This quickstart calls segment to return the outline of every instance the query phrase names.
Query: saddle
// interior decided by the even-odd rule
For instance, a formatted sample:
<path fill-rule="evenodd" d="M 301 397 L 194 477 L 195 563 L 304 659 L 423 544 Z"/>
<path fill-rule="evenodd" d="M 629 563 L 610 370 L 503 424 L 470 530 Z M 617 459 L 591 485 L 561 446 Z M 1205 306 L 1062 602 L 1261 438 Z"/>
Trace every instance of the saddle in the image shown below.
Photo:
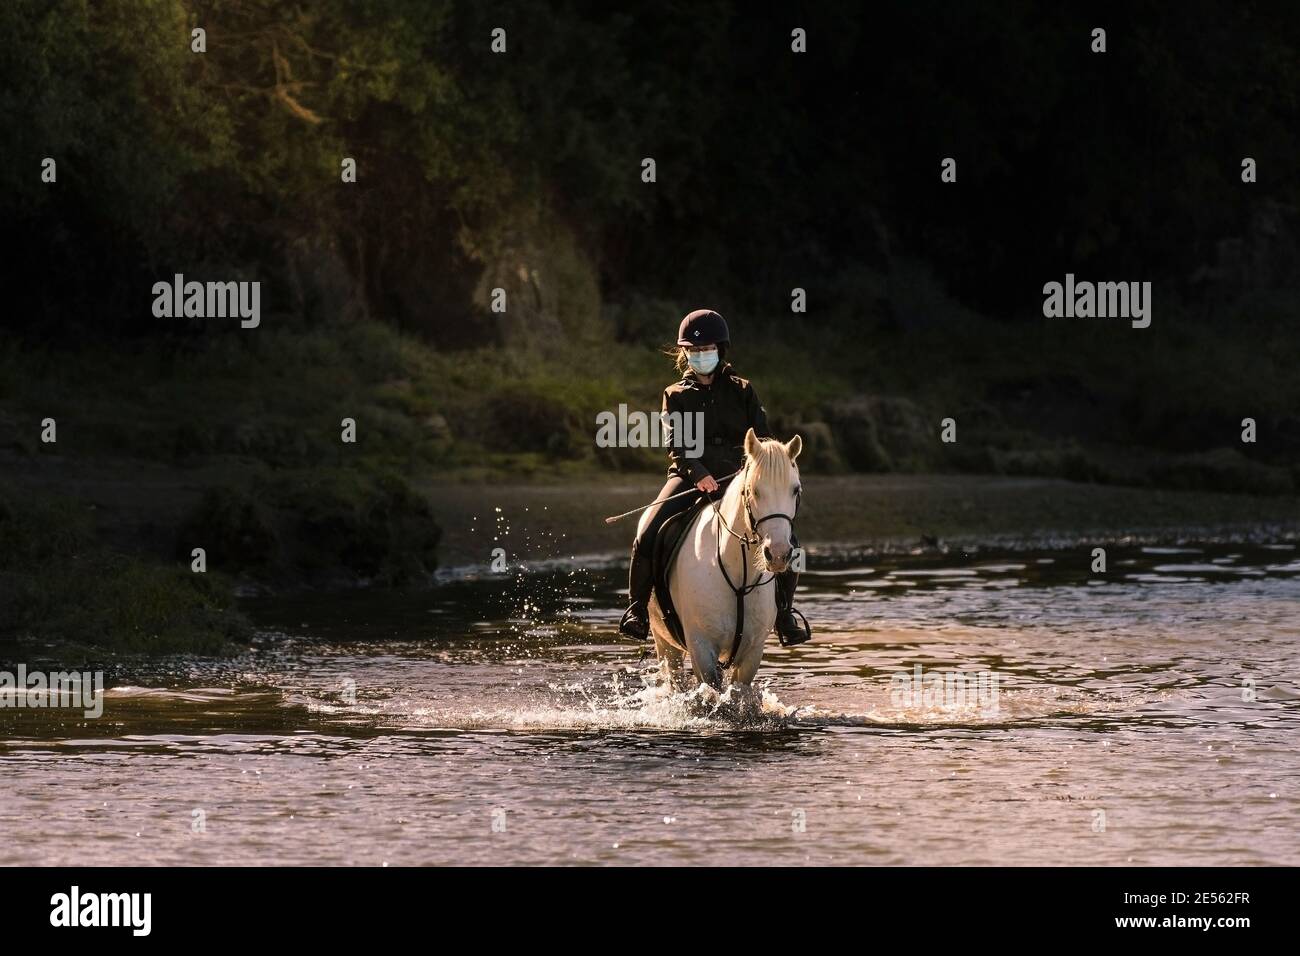
<path fill-rule="evenodd" d="M 685 649 L 684 631 L 673 604 L 669 586 L 670 572 L 688 531 L 701 511 L 710 505 L 709 496 L 701 495 L 700 499 L 691 507 L 668 519 L 662 524 L 655 537 L 651 559 L 653 574 L 653 592 L 666 625 L 671 635 L 681 648 Z"/>

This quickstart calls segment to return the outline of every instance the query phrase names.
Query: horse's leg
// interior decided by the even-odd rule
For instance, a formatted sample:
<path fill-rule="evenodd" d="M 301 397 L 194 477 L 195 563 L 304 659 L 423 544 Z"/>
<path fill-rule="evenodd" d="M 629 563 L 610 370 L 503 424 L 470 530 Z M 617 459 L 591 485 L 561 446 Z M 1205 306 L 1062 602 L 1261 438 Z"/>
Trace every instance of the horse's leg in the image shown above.
<path fill-rule="evenodd" d="M 759 696 L 752 685 L 763 656 L 765 641 L 747 636 L 743 642 L 736 662 L 731 669 L 731 691 L 743 716 L 756 715 L 760 709 Z"/>
<path fill-rule="evenodd" d="M 764 641 L 760 640 L 747 639 L 743 645 L 737 661 L 731 670 L 732 684 L 738 684 L 747 686 L 751 685 L 762 660 L 764 649 Z"/>
<path fill-rule="evenodd" d="M 656 632 L 655 637 L 656 653 L 659 661 L 661 678 L 674 693 L 683 690 L 683 682 L 684 656 L 683 652 L 663 638 L 660 634 Z"/>
<path fill-rule="evenodd" d="M 767 637 L 775 620 L 776 612 L 774 592 L 766 588 L 747 601 L 745 627 L 745 634 L 738 649 L 737 658 L 730 670 L 732 692 L 743 717 L 757 717 L 761 710 L 760 695 L 753 689 L 753 683 L 763 658 Z"/>
<path fill-rule="evenodd" d="M 669 628 L 664 619 L 656 597 L 652 596 L 650 603 L 650 611 L 651 633 L 653 637 L 657 659 L 659 663 L 660 679 L 666 683 L 672 692 L 680 692 L 683 688 L 682 673 L 684 665 L 684 653 L 671 642 Z"/>
<path fill-rule="evenodd" d="M 706 684 L 720 693 L 722 689 L 722 670 L 719 664 L 718 652 L 713 646 L 703 640 L 695 640 L 689 642 L 692 667 L 699 683 Z"/>

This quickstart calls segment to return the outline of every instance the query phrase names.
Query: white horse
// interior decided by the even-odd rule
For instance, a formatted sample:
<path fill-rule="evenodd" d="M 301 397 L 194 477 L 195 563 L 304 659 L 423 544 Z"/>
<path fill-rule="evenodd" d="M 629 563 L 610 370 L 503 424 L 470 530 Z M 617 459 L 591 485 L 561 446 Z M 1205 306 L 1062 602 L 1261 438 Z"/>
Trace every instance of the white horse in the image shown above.
<path fill-rule="evenodd" d="M 683 656 L 688 653 L 696 680 L 721 692 L 724 670 L 729 671 L 731 687 L 753 699 L 751 684 L 761 662 L 767 635 L 772 631 L 776 615 L 774 574 L 786 570 L 793 556 L 791 539 L 800 486 L 799 472 L 795 461 L 803 445 L 798 434 L 788 442 L 757 438 L 751 427 L 744 438 L 745 465 L 732 480 L 720 502 L 701 511 L 692 524 L 669 573 L 669 586 L 685 638 L 685 648 L 680 647 L 664 620 L 656 599 L 651 601 L 651 629 L 662 672 L 676 690 L 687 688 Z M 736 642 L 737 587 L 745 591 L 740 639 Z"/>

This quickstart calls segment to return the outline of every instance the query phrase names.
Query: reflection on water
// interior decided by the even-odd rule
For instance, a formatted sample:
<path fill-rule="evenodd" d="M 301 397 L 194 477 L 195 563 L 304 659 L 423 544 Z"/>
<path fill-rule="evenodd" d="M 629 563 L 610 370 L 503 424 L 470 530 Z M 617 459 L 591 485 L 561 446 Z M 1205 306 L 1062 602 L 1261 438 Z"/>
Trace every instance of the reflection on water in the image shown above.
<path fill-rule="evenodd" d="M 818 569 L 803 577 L 799 604 L 818 628 L 815 643 L 785 651 L 772 642 L 760 676 L 762 713 L 738 722 L 729 702 L 664 692 L 639 648 L 609 639 L 621 605 L 621 571 L 606 568 L 450 582 L 432 591 L 404 594 L 347 593 L 258 600 L 249 609 L 266 630 L 253 651 L 231 661 L 112 662 L 103 719 L 58 710 L 0 709 L 0 863 L 985 863 L 1214 864 L 1299 862 L 1300 550 L 1281 544 L 1109 548 L 1109 572 L 1091 575 L 1089 552 L 877 555 Z"/>

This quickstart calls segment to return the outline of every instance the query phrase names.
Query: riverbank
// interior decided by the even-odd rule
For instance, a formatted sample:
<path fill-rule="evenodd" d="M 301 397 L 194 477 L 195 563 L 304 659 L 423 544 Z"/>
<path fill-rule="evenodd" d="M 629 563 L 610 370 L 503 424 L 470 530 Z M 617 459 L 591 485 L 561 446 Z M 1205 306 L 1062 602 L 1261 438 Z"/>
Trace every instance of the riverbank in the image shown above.
<path fill-rule="evenodd" d="M 1300 534 L 1300 495 L 1252 495 L 1121 486 L 1047 478 L 968 474 L 804 475 L 799 534 L 810 550 L 828 546 L 900 550 L 937 543 L 953 546 L 1048 547 L 1071 541 L 1215 539 L 1286 540 Z M 635 532 L 636 515 L 609 526 L 603 519 L 651 501 L 662 485 L 658 471 L 635 477 L 592 470 L 571 476 L 488 480 L 459 473 L 437 474 L 409 481 L 442 531 L 436 551 L 438 566 L 445 570 L 488 564 L 493 546 L 507 546 L 510 561 L 537 561 L 579 555 L 625 556 Z M 37 496 L 53 492 L 84 503 L 96 535 L 117 550 L 171 556 L 178 534 L 210 489 L 236 485 L 247 468 L 232 461 L 185 469 L 131 459 L 100 458 L 71 462 L 28 458 L 22 468 L 6 468 L 15 487 Z M 263 568 L 231 566 L 223 572 L 257 582 Z M 0 458 L 7 466 L 19 464 L 12 458 Z"/>
<path fill-rule="evenodd" d="M 499 547 L 510 570 L 542 570 L 578 561 L 591 567 L 623 562 L 635 532 L 636 516 L 608 526 L 603 519 L 650 501 L 661 486 L 656 473 L 637 478 L 600 472 L 497 483 L 448 474 L 406 479 L 397 493 L 336 468 L 325 474 L 297 471 L 248 481 L 247 466 L 228 461 L 180 470 L 159 463 L 100 457 L 70 462 L 51 456 L 26 459 L 24 467 L 11 469 L 0 533 L 7 557 L 0 574 L 0 638 L 11 644 L 45 643 L 131 653 L 219 653 L 239 648 L 252 634 L 239 611 L 239 595 L 401 584 L 418 587 L 486 571 Z M 1041 478 L 986 475 L 808 475 L 799 523 L 799 537 L 813 560 L 833 561 L 861 553 L 1001 549 L 1059 549 L 1085 545 L 1233 541 L 1265 543 L 1300 540 L 1300 496 L 1162 490 Z M 207 572 L 191 572 L 192 548 L 207 545 Z"/>
<path fill-rule="evenodd" d="M 1061 547 L 1076 543 L 1207 540 L 1290 541 L 1300 536 L 1300 496 L 1254 496 L 1100 485 L 1052 479 L 972 475 L 806 475 L 798 534 L 811 554 L 909 550 L 914 548 Z M 567 482 L 483 484 L 433 480 L 417 484 L 431 499 L 443 531 L 439 560 L 443 570 L 487 566 L 494 547 L 505 547 L 509 564 L 562 560 L 572 556 L 624 557 L 635 533 L 635 516 L 609 526 L 602 519 L 649 502 L 661 487 L 658 481 L 617 478 Z"/>
<path fill-rule="evenodd" d="M 1192 539 L 1290 540 L 1300 534 L 1300 495 L 1252 495 L 1121 486 L 1047 478 L 968 474 L 805 475 L 798 533 L 810 551 L 826 547 L 895 550 L 926 546 L 1052 547 L 1062 543 L 1138 539 L 1168 542 Z M 438 567 L 445 570 L 487 565 L 494 547 L 505 546 L 511 563 L 588 555 L 625 556 L 634 535 L 637 515 L 608 526 L 603 519 L 651 501 L 662 485 L 657 471 L 636 477 L 593 470 L 560 478 L 486 480 L 453 472 L 409 480 L 442 532 L 436 551 Z M 99 458 L 70 463 L 48 458 L 27 460 L 23 468 L 8 469 L 13 486 L 35 496 L 56 493 L 81 502 L 97 536 L 116 551 L 172 556 L 179 532 L 211 489 L 233 485 L 246 469 L 232 461 L 180 470 L 161 464 L 129 459 Z M 222 572 L 269 586 L 259 566 L 230 565 Z"/>

